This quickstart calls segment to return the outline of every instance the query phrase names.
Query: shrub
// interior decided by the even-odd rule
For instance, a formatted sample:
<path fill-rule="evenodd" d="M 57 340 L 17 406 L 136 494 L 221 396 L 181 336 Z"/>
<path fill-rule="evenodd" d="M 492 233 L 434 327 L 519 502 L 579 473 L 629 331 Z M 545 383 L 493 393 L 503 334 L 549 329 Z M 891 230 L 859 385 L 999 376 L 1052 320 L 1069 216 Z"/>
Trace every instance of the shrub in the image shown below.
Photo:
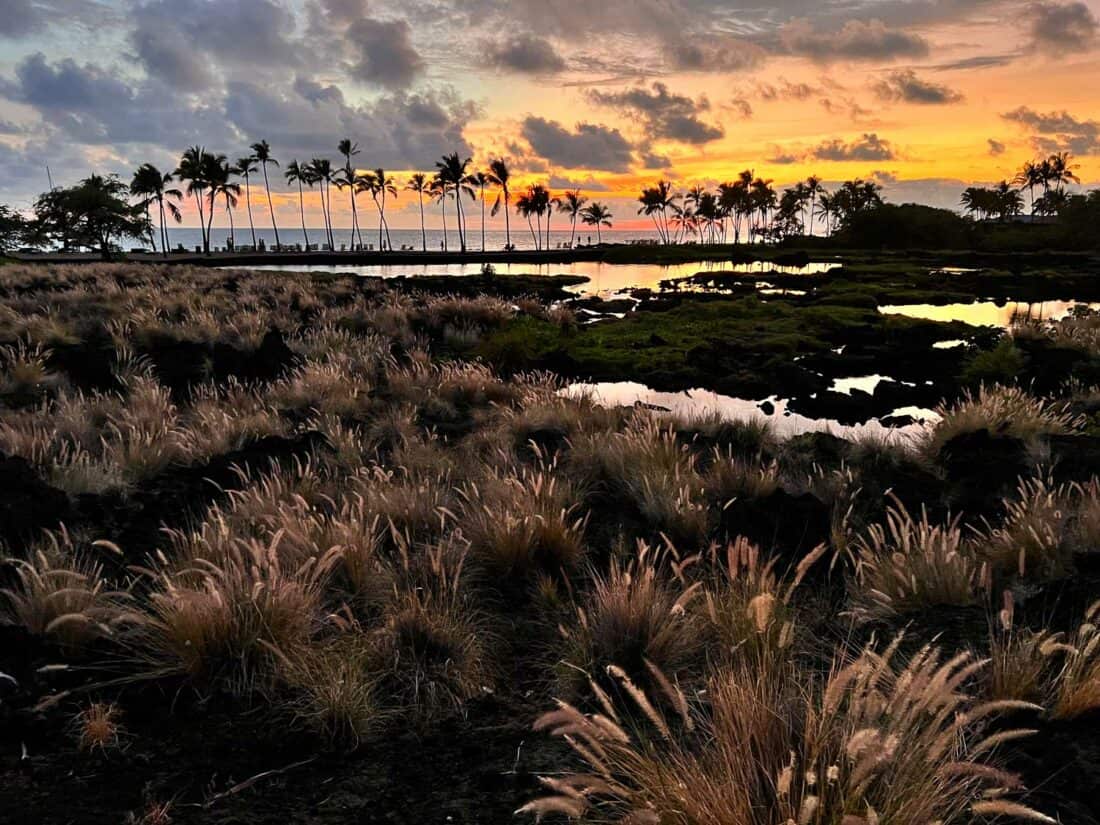
<path fill-rule="evenodd" d="M 113 703 L 96 702 L 89 705 L 77 714 L 73 721 L 73 728 L 79 749 L 85 751 L 102 753 L 119 748 L 123 742 L 124 730 L 120 724 L 121 710 Z"/>
<path fill-rule="evenodd" d="M 1072 548 L 1067 540 L 1068 525 L 1073 509 L 1069 488 L 1062 486 L 1055 487 L 1048 480 L 1035 478 L 1019 482 L 1016 499 L 1005 500 L 1003 520 L 995 527 L 986 522 L 984 531 L 976 539 L 983 557 L 1000 573 L 1010 575 L 1014 572 L 1022 578 L 1026 575 L 1045 578 L 1061 576 L 1073 568 Z"/>
<path fill-rule="evenodd" d="M 1088 712 L 1100 709 L 1100 629 L 1097 624 L 1100 613 L 1100 601 L 1092 604 L 1085 613 L 1084 620 L 1072 636 L 1063 643 L 1047 646 L 1063 655 L 1063 662 L 1053 678 L 1054 691 L 1051 714 L 1056 719 L 1074 719 Z"/>
<path fill-rule="evenodd" d="M 915 520 L 898 500 L 887 510 L 885 523 L 872 525 L 853 544 L 854 569 L 850 589 L 853 616 L 862 621 L 890 618 L 940 605 L 966 606 L 977 602 L 985 579 L 984 566 L 964 541 L 957 517 L 940 525 L 932 525 L 923 509 L 919 520 Z"/>
<path fill-rule="evenodd" d="M 990 762 L 998 746 L 1028 732 L 1011 730 L 982 737 L 981 722 L 992 714 L 1021 703 L 977 703 L 963 686 L 982 666 L 964 654 L 944 661 L 936 649 L 925 647 L 905 666 L 894 664 L 899 639 L 883 652 L 868 647 L 852 663 L 835 666 L 822 691 L 798 683 L 794 669 L 785 683 L 759 679 L 750 667 L 716 672 L 708 686 L 709 711 L 692 709 L 679 699 L 669 703 L 679 711 L 676 725 L 641 691 L 624 682 L 623 691 L 650 721 L 654 733 L 628 731 L 611 701 L 605 701 L 603 714 L 585 715 L 566 703 L 537 720 L 536 727 L 563 736 L 590 772 L 542 780 L 552 793 L 519 809 L 539 816 L 552 812 L 604 821 L 690 825 L 769 825 L 782 821 L 802 825 L 940 822 L 958 821 L 970 814 L 1017 813 L 1038 822 L 1055 821 L 1004 797 L 1021 786 L 1019 779 Z"/>
<path fill-rule="evenodd" d="M 127 619 L 128 592 L 112 589 L 104 574 L 103 564 L 78 547 L 66 529 L 62 527 L 58 532 L 47 532 L 45 542 L 32 548 L 27 559 L 10 558 L 5 561 L 14 567 L 16 586 L 0 589 L 8 605 L 1 616 L 8 622 L 24 628 L 32 635 L 53 641 L 72 654 L 86 647 L 96 639 L 112 635 L 116 627 Z M 92 546 L 117 552 L 117 548 L 108 542 L 95 542 Z"/>
<path fill-rule="evenodd" d="M 571 693 L 583 688 L 584 674 L 602 674 L 608 665 L 618 666 L 634 678 L 645 678 L 648 662 L 674 678 L 697 665 L 696 658 L 704 640 L 698 615 L 688 609 L 699 587 L 688 587 L 673 569 L 672 559 L 639 541 L 636 555 L 628 561 L 613 562 L 606 576 L 595 576 L 591 591 L 582 599 L 573 622 L 562 627 L 564 640 L 563 665 L 559 670 L 562 686 Z"/>

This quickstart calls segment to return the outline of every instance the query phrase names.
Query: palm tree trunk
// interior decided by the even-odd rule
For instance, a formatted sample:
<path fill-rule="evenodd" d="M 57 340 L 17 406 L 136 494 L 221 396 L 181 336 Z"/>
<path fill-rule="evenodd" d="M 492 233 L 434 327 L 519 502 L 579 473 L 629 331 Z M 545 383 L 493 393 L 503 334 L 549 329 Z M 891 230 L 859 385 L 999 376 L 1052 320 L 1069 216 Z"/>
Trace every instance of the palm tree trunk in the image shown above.
<path fill-rule="evenodd" d="M 426 253 L 426 232 L 423 199 L 423 191 L 418 191 L 419 206 L 422 229 L 422 250 Z"/>
<path fill-rule="evenodd" d="M 506 186 L 504 188 L 505 213 L 506 221 L 506 247 L 511 247 L 510 236 L 510 193 Z"/>
<path fill-rule="evenodd" d="M 440 200 L 441 204 L 443 232 L 443 249 L 445 252 L 449 250 L 449 243 L 447 229 L 445 204 L 447 193 L 444 185 L 443 193 Z"/>
<path fill-rule="evenodd" d="M 253 248 L 255 250 L 257 245 L 257 241 L 254 224 L 253 215 L 251 207 L 250 188 L 250 176 L 246 174 L 244 177 L 245 179 L 245 185 L 246 201 L 251 235 Z"/>
<path fill-rule="evenodd" d="M 571 231 L 570 245 L 570 249 L 572 249 L 574 245 L 575 236 L 576 230 L 576 226 L 577 216 L 575 212 L 572 216 Z"/>
<path fill-rule="evenodd" d="M 163 195 L 158 196 L 158 201 L 160 220 L 160 231 L 162 243 L 162 255 L 167 258 L 168 250 L 168 240 L 166 228 L 166 215 L 164 207 Z"/>
<path fill-rule="evenodd" d="M 212 238 L 212 225 L 215 209 L 215 197 L 211 192 L 209 213 L 207 217 L 207 247 L 205 250 L 205 254 L 209 255 Z"/>
<path fill-rule="evenodd" d="M 265 186 L 275 239 L 276 250 L 281 246 L 277 226 L 270 190 L 268 175 L 266 168 L 266 161 L 262 163 L 265 182 Z"/>
<path fill-rule="evenodd" d="M 535 232 L 534 226 L 532 224 L 530 218 L 528 214 L 527 219 L 532 236 L 535 241 L 536 245 L 536 251 L 539 247 L 539 236 Z"/>
<path fill-rule="evenodd" d="M 206 226 L 201 194 L 195 191 L 195 195 L 200 223 L 200 229 L 203 251 L 208 252 L 209 248 L 206 230 Z"/>
<path fill-rule="evenodd" d="M 226 207 L 229 219 L 230 225 L 230 237 L 233 239 L 235 247 L 235 226 L 234 222 L 233 213 L 227 197 Z"/>
<path fill-rule="evenodd" d="M 358 225 L 357 217 L 357 213 L 355 201 L 355 190 L 354 183 L 349 183 L 349 189 L 352 219 L 351 236 L 349 242 L 350 248 L 354 251 L 356 237 L 356 233 Z"/>
<path fill-rule="evenodd" d="M 304 208 L 304 192 L 302 182 L 299 178 L 300 210 L 305 248 L 306 253 L 309 251 L 309 242 L 305 219 Z"/>
<path fill-rule="evenodd" d="M 485 221 L 485 194 L 484 183 L 481 186 L 481 238 L 482 242 L 481 246 L 481 250 L 484 254 L 486 244 Z"/>

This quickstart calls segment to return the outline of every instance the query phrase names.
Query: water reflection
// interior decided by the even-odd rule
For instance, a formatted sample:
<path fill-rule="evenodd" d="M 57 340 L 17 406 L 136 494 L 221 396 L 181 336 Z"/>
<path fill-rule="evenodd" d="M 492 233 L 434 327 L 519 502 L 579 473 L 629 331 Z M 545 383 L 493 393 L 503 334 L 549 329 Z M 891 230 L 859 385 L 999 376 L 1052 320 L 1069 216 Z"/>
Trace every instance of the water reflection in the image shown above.
<path fill-rule="evenodd" d="M 575 262 L 567 264 L 545 264 L 523 263 L 494 264 L 495 272 L 504 275 L 570 275 L 587 277 L 590 281 L 572 289 L 577 292 L 603 294 L 634 288 L 658 289 L 661 281 L 685 278 L 701 273 L 714 274 L 726 273 L 752 275 L 775 272 L 786 275 L 820 275 L 840 265 L 835 263 L 812 262 L 804 266 L 783 266 L 764 261 L 736 264 L 719 261 L 703 261 L 668 265 L 646 264 L 614 264 L 599 262 Z M 261 265 L 248 267 L 257 270 L 338 273 L 347 273 L 384 278 L 453 275 L 475 275 L 481 272 L 481 264 L 427 264 L 342 265 Z"/>
<path fill-rule="evenodd" d="M 1076 307 L 1086 307 L 1094 310 L 1100 308 L 1100 304 L 1071 301 L 1051 301 L 1030 303 L 1022 302 L 1008 302 L 1001 304 L 991 301 L 978 301 L 968 304 L 960 303 L 941 305 L 920 304 L 880 306 L 879 311 L 885 314 L 898 314 L 912 317 L 944 322 L 960 321 L 977 326 L 995 326 L 1007 328 L 1017 319 L 1044 320 L 1058 320 L 1070 314 Z"/>
<path fill-rule="evenodd" d="M 885 426 L 876 418 L 859 425 L 843 425 L 834 420 L 811 418 L 789 411 L 786 400 L 774 396 L 767 399 L 775 410 L 769 415 L 760 409 L 761 401 L 736 398 L 701 389 L 695 389 L 683 392 L 661 392 L 635 382 L 574 383 L 561 391 L 568 397 L 589 397 L 597 403 L 608 407 L 641 405 L 670 413 L 678 417 L 687 418 L 716 414 L 726 420 L 767 421 L 780 439 L 812 432 L 825 432 L 850 439 L 866 435 L 907 440 L 917 439 L 927 430 L 924 422 L 933 423 L 940 417 L 931 410 L 915 407 L 899 408 L 883 418 L 907 416 L 922 422 L 898 427 Z"/>

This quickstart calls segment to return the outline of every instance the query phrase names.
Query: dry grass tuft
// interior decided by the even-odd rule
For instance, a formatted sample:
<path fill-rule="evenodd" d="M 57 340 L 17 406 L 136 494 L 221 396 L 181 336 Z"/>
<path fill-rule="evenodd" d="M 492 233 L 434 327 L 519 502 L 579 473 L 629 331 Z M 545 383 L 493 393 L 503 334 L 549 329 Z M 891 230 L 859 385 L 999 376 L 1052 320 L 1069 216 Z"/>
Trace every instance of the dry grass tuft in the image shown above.
<path fill-rule="evenodd" d="M 79 712 L 73 720 L 73 728 L 79 749 L 83 751 L 104 753 L 121 747 L 125 732 L 120 722 L 121 711 L 114 703 L 94 702 Z"/>
<path fill-rule="evenodd" d="M 1005 499 L 1003 520 L 997 525 L 986 524 L 975 540 L 982 556 L 1001 574 L 1047 578 L 1064 576 L 1073 567 L 1072 548 L 1068 540 L 1068 531 L 1073 509 L 1070 488 L 1053 484 L 1041 477 L 1019 482 L 1016 499 Z"/>

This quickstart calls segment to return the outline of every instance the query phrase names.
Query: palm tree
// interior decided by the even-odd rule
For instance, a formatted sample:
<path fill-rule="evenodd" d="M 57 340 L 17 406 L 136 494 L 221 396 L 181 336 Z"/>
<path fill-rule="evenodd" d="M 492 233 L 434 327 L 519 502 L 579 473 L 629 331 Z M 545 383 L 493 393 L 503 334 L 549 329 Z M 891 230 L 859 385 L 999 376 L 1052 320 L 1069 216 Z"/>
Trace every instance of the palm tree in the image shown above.
<path fill-rule="evenodd" d="M 209 185 L 206 175 L 208 171 L 209 165 L 206 160 L 209 155 L 203 147 L 197 145 L 188 148 L 183 153 L 178 167 L 174 174 L 179 180 L 187 182 L 186 192 L 189 196 L 193 196 L 197 205 L 203 249 L 204 253 L 209 253 L 209 239 L 207 233 L 203 200 L 203 196 Z"/>
<path fill-rule="evenodd" d="M 437 177 L 444 186 L 449 186 L 454 190 L 461 251 L 465 253 L 467 249 L 464 213 L 461 201 L 461 194 L 466 193 L 472 199 L 476 198 L 475 192 L 469 181 L 468 169 L 471 159 L 460 160 L 460 155 L 456 152 L 444 156 L 436 162 L 437 172 Z"/>
<path fill-rule="evenodd" d="M 1071 154 L 1064 152 L 1051 154 L 1045 162 L 1049 180 L 1057 189 L 1061 189 L 1063 185 L 1071 182 L 1080 183 L 1079 177 L 1072 171 L 1077 166 L 1071 163 Z"/>
<path fill-rule="evenodd" d="M 296 159 L 289 163 L 284 172 L 284 176 L 288 184 L 298 183 L 300 210 L 305 249 L 308 253 L 310 245 L 306 225 L 304 209 L 304 184 L 312 185 L 308 167 L 301 167 Z"/>
<path fill-rule="evenodd" d="M 431 180 L 430 186 L 429 190 L 433 199 L 440 203 L 441 207 L 443 239 L 442 240 L 442 246 L 444 251 L 449 250 L 449 242 L 446 219 L 446 199 L 449 193 L 449 189 L 437 173 Z"/>
<path fill-rule="evenodd" d="M 412 175 L 409 181 L 406 185 L 406 189 L 418 194 L 419 205 L 422 233 L 422 249 L 426 253 L 426 232 L 424 212 L 424 196 L 426 192 L 430 194 L 431 184 L 427 175 L 421 172 L 417 172 Z"/>
<path fill-rule="evenodd" d="M 157 203 L 162 254 L 167 257 L 169 244 L 166 225 L 166 214 L 170 214 L 178 224 L 183 220 L 179 207 L 172 200 L 181 200 L 183 196 L 180 190 L 175 188 L 166 188 L 174 179 L 171 173 L 161 173 L 153 164 L 145 163 L 135 173 L 129 188 L 131 194 L 142 199 L 141 203 L 147 214 L 152 204 Z M 153 241 L 151 223 L 150 225 L 150 240 Z M 154 253 L 157 243 L 153 242 Z"/>
<path fill-rule="evenodd" d="M 219 156 L 218 172 L 214 178 L 210 191 L 212 216 L 215 198 L 221 196 L 224 201 L 230 225 L 230 238 L 235 241 L 235 227 L 232 209 L 237 206 L 241 188 L 240 184 L 231 181 L 231 175 L 235 173 L 236 166 L 230 166 L 223 156 Z"/>
<path fill-rule="evenodd" d="M 808 199 L 809 211 L 808 234 L 813 236 L 813 223 L 817 198 L 826 192 L 821 179 L 815 175 L 811 175 L 806 180 L 804 184 L 804 191 Z"/>
<path fill-rule="evenodd" d="M 230 183 L 231 169 L 224 154 L 207 154 L 204 160 L 205 173 L 204 177 L 208 185 L 206 192 L 209 207 L 207 217 L 207 233 L 208 243 L 212 235 L 212 226 L 217 196 L 223 195 L 228 187 L 235 187 L 239 195 L 240 188 L 238 184 Z M 232 224 L 232 215 L 230 211 L 230 221 Z"/>
<path fill-rule="evenodd" d="M 481 204 L 481 251 L 484 252 L 486 247 L 485 236 L 485 230 L 486 226 L 485 217 L 485 191 L 486 187 L 491 181 L 491 177 L 485 172 L 479 170 L 468 177 L 469 184 L 477 187 Z"/>
<path fill-rule="evenodd" d="M 602 245 L 602 236 L 601 227 L 605 226 L 609 228 L 612 226 L 611 218 L 613 217 L 607 206 L 598 202 L 594 202 L 583 208 L 581 215 L 582 222 L 586 225 L 596 226 L 598 238 L 598 243 Z"/>
<path fill-rule="evenodd" d="M 511 249 L 510 232 L 510 172 L 504 159 L 496 159 L 490 162 L 490 182 L 501 189 L 491 211 L 491 215 L 495 217 L 500 209 L 503 201 L 503 206 L 506 222 L 506 249 Z"/>
<path fill-rule="evenodd" d="M 256 158 L 252 156 L 248 156 L 238 159 L 234 167 L 234 173 L 240 176 L 244 179 L 245 183 L 244 189 L 246 197 L 246 202 L 252 241 L 253 249 L 257 247 L 257 241 L 251 207 L 250 188 L 250 175 L 257 171 Z"/>
<path fill-rule="evenodd" d="M 536 250 L 541 250 L 541 211 L 540 202 L 541 198 L 540 189 L 546 191 L 540 186 L 532 185 L 515 199 L 515 207 L 518 214 L 527 220 L 535 245 Z M 539 232 L 536 231 L 531 219 L 533 214 L 540 218 Z"/>
<path fill-rule="evenodd" d="M 760 212 L 760 221 L 758 233 L 763 232 L 767 226 L 769 213 L 777 204 L 777 195 L 771 184 L 773 180 L 757 178 L 752 182 L 750 191 L 751 203 L 754 212 Z"/>
<path fill-rule="evenodd" d="M 396 180 L 388 176 L 383 168 L 379 168 L 362 177 L 360 185 L 361 189 L 370 193 L 379 213 L 379 249 L 383 250 L 383 228 L 385 232 L 386 248 L 392 249 L 388 227 L 388 223 L 385 218 L 385 206 L 387 194 L 395 198 L 397 197 Z"/>
<path fill-rule="evenodd" d="M 355 195 L 360 188 L 360 181 L 351 160 L 352 157 L 359 154 L 358 145 L 345 138 L 338 143 L 338 150 L 345 159 L 345 164 L 339 175 L 335 180 L 337 187 L 341 189 L 346 186 L 349 190 L 352 218 L 352 224 L 350 246 L 354 249 L 358 226 L 357 212 Z M 362 246 L 362 239 L 360 234 L 359 242 Z"/>
<path fill-rule="evenodd" d="M 330 160 L 323 158 L 313 158 L 309 164 L 310 181 L 316 182 L 319 186 L 326 226 L 327 237 L 329 248 L 334 251 L 335 247 L 331 213 L 331 197 L 330 192 L 333 179 L 333 170 Z"/>
<path fill-rule="evenodd" d="M 1044 173 L 1045 171 L 1040 163 L 1029 161 L 1024 163 L 1020 170 L 1016 175 L 1013 181 L 1017 185 L 1028 188 L 1031 212 L 1034 216 L 1035 211 L 1034 202 L 1035 204 L 1034 191 L 1034 187 L 1044 185 Z"/>
<path fill-rule="evenodd" d="M 582 196 L 579 190 L 567 190 L 559 201 L 558 208 L 559 211 L 569 216 L 571 221 L 571 228 L 570 249 L 574 246 L 577 221 L 582 209 L 587 201 L 586 197 Z"/>
<path fill-rule="evenodd" d="M 267 196 L 275 239 L 276 250 L 281 246 L 278 231 L 275 213 L 274 213 L 268 177 L 267 167 L 269 163 L 278 167 L 280 163 L 271 156 L 270 147 L 265 139 L 251 145 L 251 148 L 255 158 L 262 166 Z"/>
<path fill-rule="evenodd" d="M 641 204 L 639 213 L 649 215 L 653 220 L 663 243 L 668 244 L 672 241 L 669 229 L 668 213 L 680 196 L 672 193 L 671 183 L 662 179 L 655 187 L 646 187 L 638 199 Z"/>

